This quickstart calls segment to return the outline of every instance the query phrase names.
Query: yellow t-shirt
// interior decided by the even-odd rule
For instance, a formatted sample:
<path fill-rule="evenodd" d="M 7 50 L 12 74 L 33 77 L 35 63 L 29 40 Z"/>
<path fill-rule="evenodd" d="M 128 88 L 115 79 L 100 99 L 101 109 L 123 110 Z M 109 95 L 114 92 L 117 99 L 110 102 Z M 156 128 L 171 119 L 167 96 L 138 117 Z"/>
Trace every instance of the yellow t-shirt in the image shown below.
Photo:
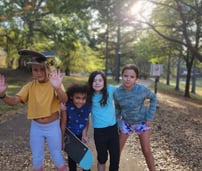
<path fill-rule="evenodd" d="M 23 103 L 28 103 L 28 109 L 27 118 L 30 119 L 35 119 L 49 116 L 53 113 L 59 111 L 60 107 L 60 102 L 54 89 L 51 85 L 50 82 L 42 83 L 40 83 L 36 80 L 34 80 L 28 83 L 24 86 L 22 88 L 17 94 L 20 98 Z M 64 90 L 63 84 L 62 86 L 63 90 Z"/>

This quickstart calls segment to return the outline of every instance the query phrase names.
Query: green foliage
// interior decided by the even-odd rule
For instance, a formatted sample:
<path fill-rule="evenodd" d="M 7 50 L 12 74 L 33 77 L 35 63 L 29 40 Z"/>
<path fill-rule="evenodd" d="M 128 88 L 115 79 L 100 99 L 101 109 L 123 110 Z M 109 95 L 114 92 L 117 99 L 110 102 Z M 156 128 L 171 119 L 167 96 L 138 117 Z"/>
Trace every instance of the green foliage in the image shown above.
<path fill-rule="evenodd" d="M 66 90 L 71 84 L 78 83 L 87 83 L 88 77 L 86 76 L 78 76 L 74 75 L 76 76 L 64 76 L 63 80 L 63 84 Z"/>
<path fill-rule="evenodd" d="M 16 64 L 22 60 L 16 52 L 22 48 L 27 48 L 42 51 L 51 51 L 59 58 L 58 63 L 63 70 L 67 70 L 71 72 L 77 72 L 88 73 L 96 69 L 100 69 L 105 70 L 105 66 L 113 73 L 117 70 L 116 65 L 117 61 L 116 54 L 120 45 L 121 58 L 120 63 L 120 68 L 127 63 L 134 63 L 140 67 L 140 72 L 148 74 L 150 67 L 150 63 L 163 63 L 165 71 L 169 63 L 173 74 L 174 74 L 180 50 L 184 60 L 181 62 L 190 68 L 192 65 L 192 56 L 194 65 L 200 65 L 196 58 L 201 59 L 197 52 L 202 52 L 200 44 L 201 36 L 201 28 L 202 24 L 201 19 L 201 1 L 194 1 L 188 0 L 182 1 L 160 0 L 153 1 L 145 0 L 141 1 L 143 5 L 138 8 L 134 16 L 131 12 L 132 7 L 140 2 L 139 0 L 112 0 L 108 1 L 76 0 L 72 1 L 62 0 L 32 0 L 28 1 L 14 0 L 2 0 L 0 3 L 0 46 L 4 48 L 7 53 L 7 62 L 10 62 L 13 58 L 16 59 Z M 151 16 L 143 17 L 145 12 L 149 11 L 153 9 Z M 150 1 L 154 6 L 144 9 Z M 120 28 L 120 40 L 118 40 L 118 36 L 117 28 Z M 168 63 L 168 55 L 172 61 Z"/>
<path fill-rule="evenodd" d="M 158 88 L 157 92 L 160 91 L 174 94 L 178 95 L 182 95 L 182 96 L 184 95 L 185 83 L 184 85 L 181 81 L 180 87 L 182 88 L 178 91 L 176 91 L 175 88 L 174 82 L 171 83 L 171 85 L 166 85 L 165 82 L 162 81 L 158 83 L 158 87 L 157 90 Z M 197 94 L 190 93 L 191 98 L 195 99 L 202 100 L 202 90 L 200 86 L 197 86 Z M 153 88 L 154 88 L 154 85 L 150 86 Z"/>
<path fill-rule="evenodd" d="M 90 4 L 88 1 L 84 2 L 80 0 L 74 1 L 70 1 L 62 0 L 58 1 L 54 0 L 50 1 L 46 0 L 42 1 L 26 1 L 26 2 L 14 0 L 15 1 L 2 1 L 0 5 L 2 6 L 0 13 L 0 19 L 2 19 L 0 34 L 0 40 L 2 37 L 2 46 L 6 47 L 8 52 L 8 61 L 14 57 L 17 61 L 19 57 L 16 52 L 20 49 L 25 48 L 33 49 L 39 51 L 51 51 L 55 53 L 59 58 L 64 57 L 71 52 L 71 53 L 78 49 L 76 45 L 79 41 L 81 46 L 84 46 L 83 49 L 88 48 L 90 38 L 88 32 L 88 23 L 89 11 L 86 7 Z M 88 50 L 88 57 L 91 56 L 92 60 L 95 61 L 94 58 L 95 54 L 92 50 Z M 95 68 L 94 64 L 95 63 L 91 62 L 91 68 Z M 83 63 L 78 67 L 83 69 Z M 79 72 L 75 67 L 73 70 Z M 68 65 L 68 63 L 64 64 L 62 65 Z M 80 52 L 76 52 L 78 55 Z M 73 60 L 77 60 L 75 57 Z M 93 54 L 89 54 L 91 52 Z M 83 56 L 87 56 L 86 54 Z"/>
<path fill-rule="evenodd" d="M 69 66 L 70 71 L 77 72 L 90 72 L 96 69 L 103 69 L 104 64 L 103 60 L 98 57 L 98 53 L 97 52 L 93 52 L 90 48 L 86 46 L 87 47 L 80 46 L 82 45 L 78 42 L 76 46 L 75 44 L 76 49 L 75 51 L 71 51 L 70 53 L 70 57 Z"/>

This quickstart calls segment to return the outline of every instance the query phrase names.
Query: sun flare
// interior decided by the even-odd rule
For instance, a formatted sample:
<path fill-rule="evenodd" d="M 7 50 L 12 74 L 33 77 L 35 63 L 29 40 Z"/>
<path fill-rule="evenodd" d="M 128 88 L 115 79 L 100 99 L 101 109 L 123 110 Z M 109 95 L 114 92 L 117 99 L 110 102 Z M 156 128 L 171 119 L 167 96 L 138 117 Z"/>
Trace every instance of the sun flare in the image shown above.
<path fill-rule="evenodd" d="M 130 15 L 137 17 L 139 19 L 148 18 L 151 14 L 153 7 L 153 5 L 147 1 L 143 0 L 139 1 L 138 1 L 131 7 L 130 11 Z"/>

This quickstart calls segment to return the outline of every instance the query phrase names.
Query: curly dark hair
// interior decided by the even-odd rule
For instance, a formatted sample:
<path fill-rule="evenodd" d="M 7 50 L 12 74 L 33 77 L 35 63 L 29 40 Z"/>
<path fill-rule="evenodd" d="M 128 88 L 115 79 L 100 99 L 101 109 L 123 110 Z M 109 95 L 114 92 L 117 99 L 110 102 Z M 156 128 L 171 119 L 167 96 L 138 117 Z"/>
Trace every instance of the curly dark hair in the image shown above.
<path fill-rule="evenodd" d="M 66 92 L 68 96 L 68 100 L 73 100 L 71 99 L 74 94 L 77 93 L 87 94 L 88 92 L 88 85 L 86 84 L 79 83 L 75 83 L 73 84 L 68 88 Z"/>

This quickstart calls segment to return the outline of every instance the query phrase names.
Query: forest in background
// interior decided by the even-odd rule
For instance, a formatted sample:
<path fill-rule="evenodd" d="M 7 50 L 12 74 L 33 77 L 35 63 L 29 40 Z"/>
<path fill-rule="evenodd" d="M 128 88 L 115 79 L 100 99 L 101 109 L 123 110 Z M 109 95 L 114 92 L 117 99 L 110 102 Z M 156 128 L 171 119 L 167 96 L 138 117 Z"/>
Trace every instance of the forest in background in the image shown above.
<path fill-rule="evenodd" d="M 151 64 L 163 64 L 163 72 L 161 77 L 165 79 L 167 85 L 170 85 L 170 80 L 175 80 L 175 88 L 178 92 L 181 79 L 185 80 L 184 96 L 190 97 L 190 93 L 196 93 L 196 88 L 197 81 L 201 81 L 201 70 L 202 62 L 201 48 L 202 26 L 202 0 L 99 0 L 73 0 L 2 0 L 0 3 L 0 46 L 6 54 L 6 67 L 19 68 L 23 67 L 25 59 L 17 53 L 19 49 L 31 49 L 43 52 L 53 52 L 56 57 L 58 66 L 69 73 L 88 73 L 96 69 L 104 69 L 107 75 L 112 75 L 115 81 L 119 82 L 120 71 L 123 65 L 127 63 L 135 63 L 139 68 L 142 77 L 147 79 L 150 75 L 150 68 Z"/>

